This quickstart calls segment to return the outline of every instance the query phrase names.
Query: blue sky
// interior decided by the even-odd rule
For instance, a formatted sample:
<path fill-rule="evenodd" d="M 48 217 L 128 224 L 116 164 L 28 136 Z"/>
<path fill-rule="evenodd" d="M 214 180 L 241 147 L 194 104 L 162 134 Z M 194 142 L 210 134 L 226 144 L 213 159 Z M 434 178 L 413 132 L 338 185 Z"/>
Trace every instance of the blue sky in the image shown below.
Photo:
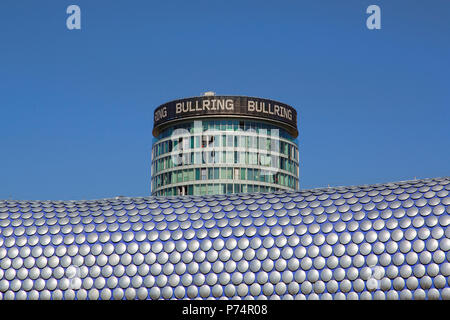
<path fill-rule="evenodd" d="M 145 196 L 150 194 L 150 169 L 152 118 L 154 108 L 167 101 L 212 90 L 219 94 L 261 96 L 294 105 L 299 112 L 300 182 L 302 188 L 367 184 L 422 178 L 446 176 L 450 175 L 450 80 L 450 1 L 282 1 L 93 1 L 77 0 L 43 1 L 1 0 L 0 6 L 0 199 L 93 199 L 117 196 Z M 367 30 L 365 10 L 371 3 L 381 6 L 382 30 Z M 72 3 L 81 7 L 82 29 L 70 31 L 66 27 L 66 9 Z"/>

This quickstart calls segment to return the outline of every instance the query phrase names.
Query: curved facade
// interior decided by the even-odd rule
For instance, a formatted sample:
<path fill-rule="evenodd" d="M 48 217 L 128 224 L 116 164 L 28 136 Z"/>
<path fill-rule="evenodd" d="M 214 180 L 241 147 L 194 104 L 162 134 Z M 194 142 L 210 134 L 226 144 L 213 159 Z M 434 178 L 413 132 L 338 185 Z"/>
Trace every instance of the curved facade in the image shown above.
<path fill-rule="evenodd" d="M 450 300 L 450 251 L 450 177 L 373 185 L 264 193 L 201 196 L 120 198 L 85 201 L 0 201 L 0 299 L 283 299 L 441 299 Z"/>
<path fill-rule="evenodd" d="M 205 96 L 172 101 L 155 109 L 155 126 L 153 131 L 155 138 L 152 150 L 152 194 L 157 196 L 184 195 L 197 195 L 258 192 L 271 192 L 281 190 L 297 190 L 299 186 L 299 155 L 297 141 L 297 116 L 294 108 L 272 100 L 235 96 Z"/>

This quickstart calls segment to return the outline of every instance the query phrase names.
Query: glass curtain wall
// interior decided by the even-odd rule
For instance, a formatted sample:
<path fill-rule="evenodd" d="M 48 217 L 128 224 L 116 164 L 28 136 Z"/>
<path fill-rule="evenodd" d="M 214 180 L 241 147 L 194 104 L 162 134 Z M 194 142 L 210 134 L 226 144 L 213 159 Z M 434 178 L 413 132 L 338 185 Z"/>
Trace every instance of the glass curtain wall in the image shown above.
<path fill-rule="evenodd" d="M 299 190 L 299 156 L 297 140 L 281 128 L 267 123 L 256 121 L 219 119 L 215 120 L 191 121 L 178 124 L 163 131 L 154 141 L 152 152 L 152 179 L 151 184 L 152 194 L 160 196 L 181 195 L 195 195 L 258 192 L 271 192 L 279 190 Z"/>

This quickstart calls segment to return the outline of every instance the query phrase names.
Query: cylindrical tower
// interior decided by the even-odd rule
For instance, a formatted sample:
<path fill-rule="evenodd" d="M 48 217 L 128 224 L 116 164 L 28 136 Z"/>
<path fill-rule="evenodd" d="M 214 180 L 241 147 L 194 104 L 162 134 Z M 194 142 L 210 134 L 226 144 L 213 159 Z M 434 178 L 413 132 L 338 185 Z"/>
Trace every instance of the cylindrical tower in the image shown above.
<path fill-rule="evenodd" d="M 175 100 L 164 104 L 155 109 L 153 134 L 155 138 L 152 149 L 152 169 L 151 189 L 152 195 L 164 196 L 177 195 L 196 195 L 259 192 L 271 192 L 279 190 L 299 190 L 299 156 L 297 140 L 298 135 L 296 110 L 290 106 L 273 100 L 242 96 L 216 96 L 211 91 L 202 96 Z"/>

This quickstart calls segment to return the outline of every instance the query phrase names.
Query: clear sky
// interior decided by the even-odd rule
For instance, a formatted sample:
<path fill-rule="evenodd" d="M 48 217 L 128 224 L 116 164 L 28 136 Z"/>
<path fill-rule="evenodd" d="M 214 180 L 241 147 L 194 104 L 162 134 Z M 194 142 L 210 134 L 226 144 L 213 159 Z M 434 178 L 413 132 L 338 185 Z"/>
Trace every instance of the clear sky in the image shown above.
<path fill-rule="evenodd" d="M 0 0 L 0 199 L 93 199 L 117 196 L 145 196 L 150 194 L 150 167 L 153 109 L 164 102 L 212 90 L 218 94 L 258 96 L 278 100 L 296 107 L 299 113 L 300 183 L 302 189 L 331 186 L 370 184 L 450 175 L 450 1 L 378 1 L 374 0 L 324 1 L 235 1 L 184 1 Z M 367 30 L 366 25 L 366 9 L 371 3 L 381 6 L 381 30 Z M 66 25 L 66 9 L 72 3 L 81 7 L 81 30 L 67 30 Z"/>

